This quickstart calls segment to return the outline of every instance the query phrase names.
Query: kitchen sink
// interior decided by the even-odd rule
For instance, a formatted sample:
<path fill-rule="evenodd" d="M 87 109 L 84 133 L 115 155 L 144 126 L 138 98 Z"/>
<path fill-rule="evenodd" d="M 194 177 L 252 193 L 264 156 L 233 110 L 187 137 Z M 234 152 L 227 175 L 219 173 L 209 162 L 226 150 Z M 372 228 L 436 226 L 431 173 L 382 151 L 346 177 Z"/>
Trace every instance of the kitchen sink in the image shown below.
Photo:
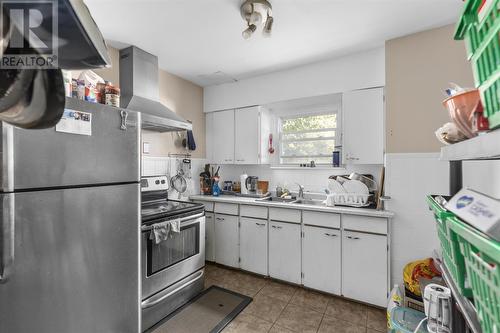
<path fill-rule="evenodd" d="M 288 199 L 277 197 L 268 197 L 261 199 L 257 199 L 256 201 L 274 202 L 285 203 L 293 203 L 296 199 L 297 198 Z"/>
<path fill-rule="evenodd" d="M 308 205 L 321 206 L 325 206 L 324 202 L 323 200 L 305 199 L 300 199 L 293 201 L 290 203 L 297 204 Z"/>

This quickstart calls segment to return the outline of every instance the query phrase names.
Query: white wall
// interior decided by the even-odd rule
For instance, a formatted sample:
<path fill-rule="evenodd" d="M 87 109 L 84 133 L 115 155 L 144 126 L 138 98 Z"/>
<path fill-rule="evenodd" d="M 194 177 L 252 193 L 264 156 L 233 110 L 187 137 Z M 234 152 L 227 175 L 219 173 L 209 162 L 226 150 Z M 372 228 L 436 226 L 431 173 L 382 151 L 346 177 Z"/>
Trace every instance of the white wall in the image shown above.
<path fill-rule="evenodd" d="M 262 105 L 280 101 L 347 91 L 358 89 L 385 85 L 385 48 L 380 48 L 340 58 L 299 67 L 242 80 L 237 82 L 208 87 L 204 88 L 204 111 L 207 112 L 254 105 Z"/>
<path fill-rule="evenodd" d="M 483 193 L 497 199 L 500 199 L 500 161 L 492 160 L 494 161 L 463 161 L 463 186 L 470 188 Z"/>
<path fill-rule="evenodd" d="M 445 195 L 449 194 L 449 166 L 447 162 L 439 161 L 439 154 L 429 153 L 424 154 L 414 153 L 406 154 L 386 154 L 386 195 L 392 198 L 388 203 L 386 208 L 396 214 L 392 223 L 392 250 L 391 275 L 393 284 L 402 282 L 403 267 L 411 261 L 431 257 L 434 249 L 440 249 L 435 226 L 435 222 L 426 202 L 426 195 L 431 194 L 440 194 Z"/>

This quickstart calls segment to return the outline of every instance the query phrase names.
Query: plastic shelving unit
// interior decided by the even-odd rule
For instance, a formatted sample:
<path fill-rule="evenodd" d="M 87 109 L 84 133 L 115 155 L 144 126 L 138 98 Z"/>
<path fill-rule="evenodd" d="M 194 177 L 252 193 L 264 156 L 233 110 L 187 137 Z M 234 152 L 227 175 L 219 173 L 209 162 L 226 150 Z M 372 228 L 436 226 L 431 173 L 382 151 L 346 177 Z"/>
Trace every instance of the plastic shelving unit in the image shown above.
<path fill-rule="evenodd" d="M 500 160 L 500 130 L 496 130 L 462 142 L 441 148 L 441 160 L 445 161 L 449 161 L 450 169 L 450 195 L 453 196 L 463 187 L 462 162 L 469 160 Z M 452 291 L 453 300 L 456 305 L 453 310 L 453 332 L 459 333 L 466 332 L 482 333 L 477 314 L 474 308 L 468 300 L 460 295 L 448 271 L 444 267 L 444 277 L 448 285 Z"/>

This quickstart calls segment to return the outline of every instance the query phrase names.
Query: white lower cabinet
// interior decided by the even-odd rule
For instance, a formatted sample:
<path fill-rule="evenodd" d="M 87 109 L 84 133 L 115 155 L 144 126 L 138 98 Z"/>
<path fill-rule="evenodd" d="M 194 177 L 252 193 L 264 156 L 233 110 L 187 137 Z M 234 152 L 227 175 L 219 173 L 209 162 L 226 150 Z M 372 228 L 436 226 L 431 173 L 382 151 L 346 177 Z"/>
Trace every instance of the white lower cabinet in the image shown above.
<path fill-rule="evenodd" d="M 214 220 L 215 218 L 214 213 L 205 212 L 205 221 L 206 219 L 205 228 L 205 257 L 207 261 L 209 261 L 214 262 L 215 260 L 215 224 Z"/>
<path fill-rule="evenodd" d="M 387 237 L 383 235 L 379 235 L 348 231 L 344 231 L 342 251 L 343 258 L 342 277 L 342 290 L 343 296 L 379 306 L 386 306 L 387 302 L 388 285 L 387 281 L 388 267 L 387 244 Z"/>
<path fill-rule="evenodd" d="M 304 226 L 303 251 L 303 284 L 307 287 L 338 295 L 341 295 L 341 234 L 340 230 L 330 229 L 318 227 Z"/>
<path fill-rule="evenodd" d="M 267 276 L 268 272 L 268 225 L 267 220 L 253 218 L 241 217 L 240 222 L 240 268 L 244 270 Z"/>
<path fill-rule="evenodd" d="M 299 224 L 285 223 L 270 221 L 269 226 L 269 275 L 273 278 L 299 284 L 301 283 L 301 225 Z"/>
<path fill-rule="evenodd" d="M 238 239 L 239 237 L 238 216 L 227 215 L 223 214 L 215 214 L 215 261 L 220 264 L 237 268 L 239 267 L 239 244 Z"/>

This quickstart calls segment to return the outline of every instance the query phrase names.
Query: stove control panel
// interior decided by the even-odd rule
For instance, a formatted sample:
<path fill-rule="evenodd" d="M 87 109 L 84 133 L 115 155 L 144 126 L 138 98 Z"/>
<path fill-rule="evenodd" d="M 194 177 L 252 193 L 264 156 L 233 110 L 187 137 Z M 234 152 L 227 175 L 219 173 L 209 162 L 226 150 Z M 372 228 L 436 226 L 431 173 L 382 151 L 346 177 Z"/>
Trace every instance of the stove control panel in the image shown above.
<path fill-rule="evenodd" d="M 143 177 L 141 180 L 141 191 L 143 192 L 158 191 L 164 191 L 169 189 L 169 181 L 167 176 L 154 176 L 150 177 Z"/>

